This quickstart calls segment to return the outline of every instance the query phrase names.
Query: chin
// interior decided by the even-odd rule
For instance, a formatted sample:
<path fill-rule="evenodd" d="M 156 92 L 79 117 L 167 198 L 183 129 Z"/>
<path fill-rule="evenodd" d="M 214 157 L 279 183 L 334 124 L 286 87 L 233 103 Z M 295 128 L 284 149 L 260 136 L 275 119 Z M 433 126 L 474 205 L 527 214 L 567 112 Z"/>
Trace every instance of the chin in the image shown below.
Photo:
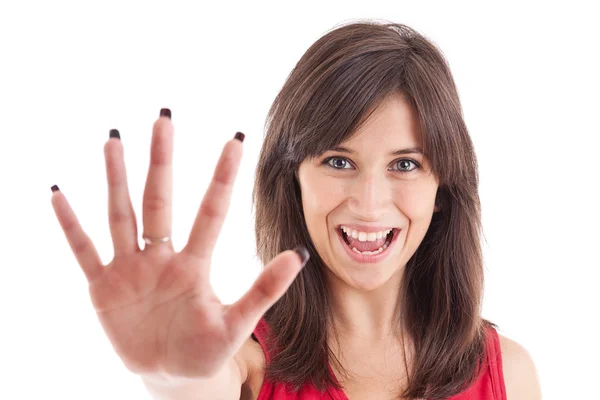
<path fill-rule="evenodd" d="M 374 267 L 364 268 L 364 266 L 353 266 L 349 265 L 341 266 L 339 271 L 332 271 L 337 277 L 347 285 L 361 292 L 369 292 L 380 288 L 386 285 L 397 275 L 402 272 L 402 268 L 398 267 L 399 263 L 395 263 L 391 261 Z"/>

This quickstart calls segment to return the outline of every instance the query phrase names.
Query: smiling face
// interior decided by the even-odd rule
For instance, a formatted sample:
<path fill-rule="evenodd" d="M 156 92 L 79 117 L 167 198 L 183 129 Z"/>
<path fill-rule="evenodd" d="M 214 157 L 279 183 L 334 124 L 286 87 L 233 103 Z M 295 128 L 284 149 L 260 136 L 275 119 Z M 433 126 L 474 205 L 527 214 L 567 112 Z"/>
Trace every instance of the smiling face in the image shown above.
<path fill-rule="evenodd" d="M 298 179 L 301 189 L 303 209 L 309 233 L 318 252 L 332 274 L 347 284 L 360 290 L 369 291 L 379 287 L 401 272 L 409 259 L 415 252 L 428 230 L 435 207 L 435 198 L 438 185 L 437 177 L 431 173 L 428 162 L 420 151 L 421 145 L 418 129 L 418 122 L 410 106 L 401 95 L 392 95 L 383 101 L 351 139 L 313 159 L 307 159 L 299 166 Z M 375 250 L 361 254 L 359 250 Z M 391 229 L 391 233 L 386 238 L 385 233 Z"/>

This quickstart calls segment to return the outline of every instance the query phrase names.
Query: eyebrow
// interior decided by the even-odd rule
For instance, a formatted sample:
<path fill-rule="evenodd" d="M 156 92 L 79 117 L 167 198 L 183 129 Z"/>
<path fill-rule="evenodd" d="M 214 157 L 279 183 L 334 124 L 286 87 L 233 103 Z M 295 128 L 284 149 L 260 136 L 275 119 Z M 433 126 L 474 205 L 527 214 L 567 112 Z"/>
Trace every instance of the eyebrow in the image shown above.
<path fill-rule="evenodd" d="M 418 147 L 411 147 L 413 148 L 408 148 L 396 150 L 389 153 L 390 156 L 394 156 L 406 154 L 413 154 L 415 153 L 422 154 L 424 153 L 422 148 Z M 329 150 L 334 151 L 335 151 L 352 154 L 356 153 L 354 151 L 341 146 L 337 146 Z"/>

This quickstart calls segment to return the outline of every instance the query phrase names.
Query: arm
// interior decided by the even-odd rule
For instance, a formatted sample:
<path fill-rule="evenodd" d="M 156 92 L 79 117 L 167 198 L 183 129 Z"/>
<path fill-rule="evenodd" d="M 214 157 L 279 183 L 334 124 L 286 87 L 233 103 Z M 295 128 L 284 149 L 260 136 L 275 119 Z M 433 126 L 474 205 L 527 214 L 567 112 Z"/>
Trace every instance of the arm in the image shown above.
<path fill-rule="evenodd" d="M 247 380 L 247 372 L 244 363 L 238 363 L 238 359 L 236 355 L 221 372 L 210 378 L 197 378 L 193 379 L 177 378 L 168 378 L 156 376 L 142 376 L 143 382 L 150 393 L 155 400 L 198 400 L 202 399 L 219 400 L 239 400 L 241 393 L 241 384 Z"/>
<path fill-rule="evenodd" d="M 527 350 L 520 344 L 506 337 L 499 335 L 502 354 L 505 386 L 508 400 L 540 400 L 542 397 L 539 379 L 535 365 L 531 356 Z"/>

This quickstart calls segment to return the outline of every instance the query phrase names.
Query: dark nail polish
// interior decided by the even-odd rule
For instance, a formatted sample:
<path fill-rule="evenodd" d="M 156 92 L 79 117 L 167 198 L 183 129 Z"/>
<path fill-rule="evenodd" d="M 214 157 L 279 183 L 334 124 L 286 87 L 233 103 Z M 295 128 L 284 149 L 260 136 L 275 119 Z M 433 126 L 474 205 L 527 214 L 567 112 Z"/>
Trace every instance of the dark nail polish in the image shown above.
<path fill-rule="evenodd" d="M 111 129 L 109 132 L 109 138 L 115 138 L 120 139 L 120 134 L 118 130 L 116 129 Z"/>
<path fill-rule="evenodd" d="M 300 257 L 302 261 L 302 266 L 304 267 L 310 257 L 310 255 L 306 247 L 301 245 L 293 249 Z"/>
<path fill-rule="evenodd" d="M 239 141 L 243 142 L 245 138 L 245 135 L 241 132 L 237 132 L 235 135 L 235 139 L 239 140 Z"/>
<path fill-rule="evenodd" d="M 59 188 L 57 185 L 53 185 L 51 188 L 52 192 L 54 192 L 60 189 Z"/>
<path fill-rule="evenodd" d="M 170 120 L 171 118 L 171 110 L 167 108 L 162 108 L 160 111 L 160 116 L 164 116 L 169 118 Z"/>

